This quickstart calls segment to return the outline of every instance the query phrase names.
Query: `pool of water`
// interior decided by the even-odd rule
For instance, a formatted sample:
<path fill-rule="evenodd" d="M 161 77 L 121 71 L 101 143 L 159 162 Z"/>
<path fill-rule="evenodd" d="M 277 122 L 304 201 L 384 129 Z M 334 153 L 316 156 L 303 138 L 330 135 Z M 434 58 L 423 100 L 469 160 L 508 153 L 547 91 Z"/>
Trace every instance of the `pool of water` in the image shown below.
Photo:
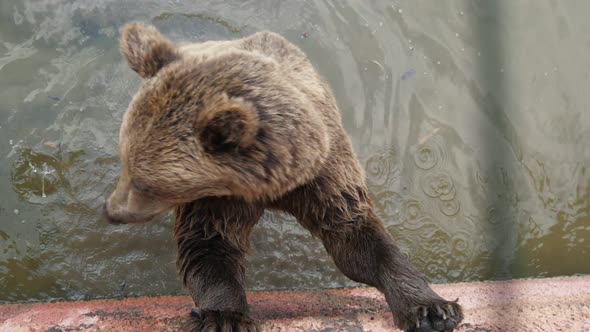
<path fill-rule="evenodd" d="M 153 224 L 111 227 L 100 220 L 101 203 L 114 186 L 118 175 L 117 136 L 122 116 L 140 81 L 125 64 L 118 50 L 118 27 L 131 20 L 151 21 L 172 39 L 197 41 L 240 37 L 265 28 L 280 33 L 305 50 L 314 64 L 330 83 L 339 102 L 345 127 L 364 166 L 378 212 L 411 261 L 434 283 L 582 274 L 590 274 L 590 124 L 588 88 L 590 84 L 590 1 L 446 1 L 236 0 L 228 1 L 0 0 L 0 302 L 6 302 L 183 293 L 174 267 L 175 251 L 170 217 Z M 279 214 L 267 214 L 251 236 L 255 254 L 248 259 L 248 288 L 253 289 L 318 288 L 355 285 L 338 272 L 320 244 L 291 219 Z"/>

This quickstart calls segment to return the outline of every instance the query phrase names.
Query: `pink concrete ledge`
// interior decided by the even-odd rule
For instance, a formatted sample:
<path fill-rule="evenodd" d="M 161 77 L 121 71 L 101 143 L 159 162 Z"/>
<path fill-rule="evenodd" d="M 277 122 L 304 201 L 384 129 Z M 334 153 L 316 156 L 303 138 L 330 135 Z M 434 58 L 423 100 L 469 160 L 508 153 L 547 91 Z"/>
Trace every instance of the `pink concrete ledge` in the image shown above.
<path fill-rule="evenodd" d="M 590 331 L 590 277 L 572 277 L 547 279 L 437 285 L 433 287 L 444 297 L 450 299 L 459 298 L 467 316 L 458 331 Z M 153 298 L 131 298 L 119 300 L 99 300 L 83 302 L 16 304 L 0 306 L 0 332 L 39 331 L 177 331 L 191 309 L 190 298 L 182 296 L 164 296 Z M 263 331 L 393 331 L 392 318 L 381 295 L 376 290 L 365 288 L 300 292 L 257 292 L 249 294 L 252 315 L 263 323 Z"/>

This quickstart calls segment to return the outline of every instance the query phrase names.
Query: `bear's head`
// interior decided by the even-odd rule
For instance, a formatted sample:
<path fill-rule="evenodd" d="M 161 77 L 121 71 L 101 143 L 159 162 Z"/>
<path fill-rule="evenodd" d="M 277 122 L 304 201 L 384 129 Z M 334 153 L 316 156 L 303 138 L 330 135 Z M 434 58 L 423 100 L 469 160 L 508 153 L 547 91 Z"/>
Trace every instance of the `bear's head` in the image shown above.
<path fill-rule="evenodd" d="M 290 81 L 276 61 L 254 52 L 246 52 L 239 48 L 218 54 L 197 55 L 186 52 L 162 36 L 155 27 L 133 22 L 122 29 L 121 50 L 130 67 L 143 78 L 141 87 L 132 100 L 124 116 L 119 138 L 122 172 L 116 188 L 104 206 L 105 215 L 112 223 L 130 223 L 147 221 L 177 205 L 210 196 L 237 196 L 249 201 L 272 200 L 312 178 L 327 157 L 329 141 L 326 127 L 307 96 Z"/>

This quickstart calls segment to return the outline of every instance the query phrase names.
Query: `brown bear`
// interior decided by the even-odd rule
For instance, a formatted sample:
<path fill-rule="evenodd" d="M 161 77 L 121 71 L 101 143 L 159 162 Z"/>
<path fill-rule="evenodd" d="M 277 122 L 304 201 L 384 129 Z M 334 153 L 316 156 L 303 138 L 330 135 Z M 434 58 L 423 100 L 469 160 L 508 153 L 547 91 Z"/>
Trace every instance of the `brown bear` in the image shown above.
<path fill-rule="evenodd" d="M 191 313 L 189 329 L 195 331 L 258 331 L 258 325 L 249 318 L 244 283 L 245 276 L 244 257 L 249 250 L 249 234 L 265 209 L 280 210 L 292 215 L 308 230 L 320 239 L 340 270 L 351 279 L 377 288 L 383 292 L 393 314 L 395 325 L 407 331 L 452 331 L 464 317 L 457 301 L 446 301 L 431 289 L 422 275 L 406 260 L 374 211 L 361 168 L 342 125 L 336 102 L 330 89 L 300 49 L 276 33 L 260 32 L 238 40 L 175 44 L 166 39 L 152 26 L 133 22 L 122 29 L 121 49 L 131 68 L 144 79 L 124 116 L 120 132 L 120 151 L 122 173 L 117 186 L 105 205 L 105 216 L 113 223 L 131 223 L 144 222 L 173 208 L 178 255 L 177 265 L 181 278 L 199 309 Z"/>

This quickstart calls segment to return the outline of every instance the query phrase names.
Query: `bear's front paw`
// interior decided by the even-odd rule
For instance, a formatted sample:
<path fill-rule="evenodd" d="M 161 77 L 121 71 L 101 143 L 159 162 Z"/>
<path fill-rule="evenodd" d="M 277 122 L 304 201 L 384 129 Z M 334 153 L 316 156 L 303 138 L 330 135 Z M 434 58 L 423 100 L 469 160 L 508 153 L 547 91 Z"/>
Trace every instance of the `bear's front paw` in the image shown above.
<path fill-rule="evenodd" d="M 427 305 L 416 306 L 408 313 L 404 316 L 405 324 L 403 324 L 406 332 L 442 332 L 453 331 L 462 320 L 463 319 L 463 315 L 461 307 L 456 301 L 447 301 L 441 300 Z"/>
<path fill-rule="evenodd" d="M 191 316 L 190 320 L 183 330 L 187 332 L 215 332 L 219 331 L 226 332 L 260 332 L 258 325 L 246 315 L 241 313 L 192 309 L 190 316 Z"/>

